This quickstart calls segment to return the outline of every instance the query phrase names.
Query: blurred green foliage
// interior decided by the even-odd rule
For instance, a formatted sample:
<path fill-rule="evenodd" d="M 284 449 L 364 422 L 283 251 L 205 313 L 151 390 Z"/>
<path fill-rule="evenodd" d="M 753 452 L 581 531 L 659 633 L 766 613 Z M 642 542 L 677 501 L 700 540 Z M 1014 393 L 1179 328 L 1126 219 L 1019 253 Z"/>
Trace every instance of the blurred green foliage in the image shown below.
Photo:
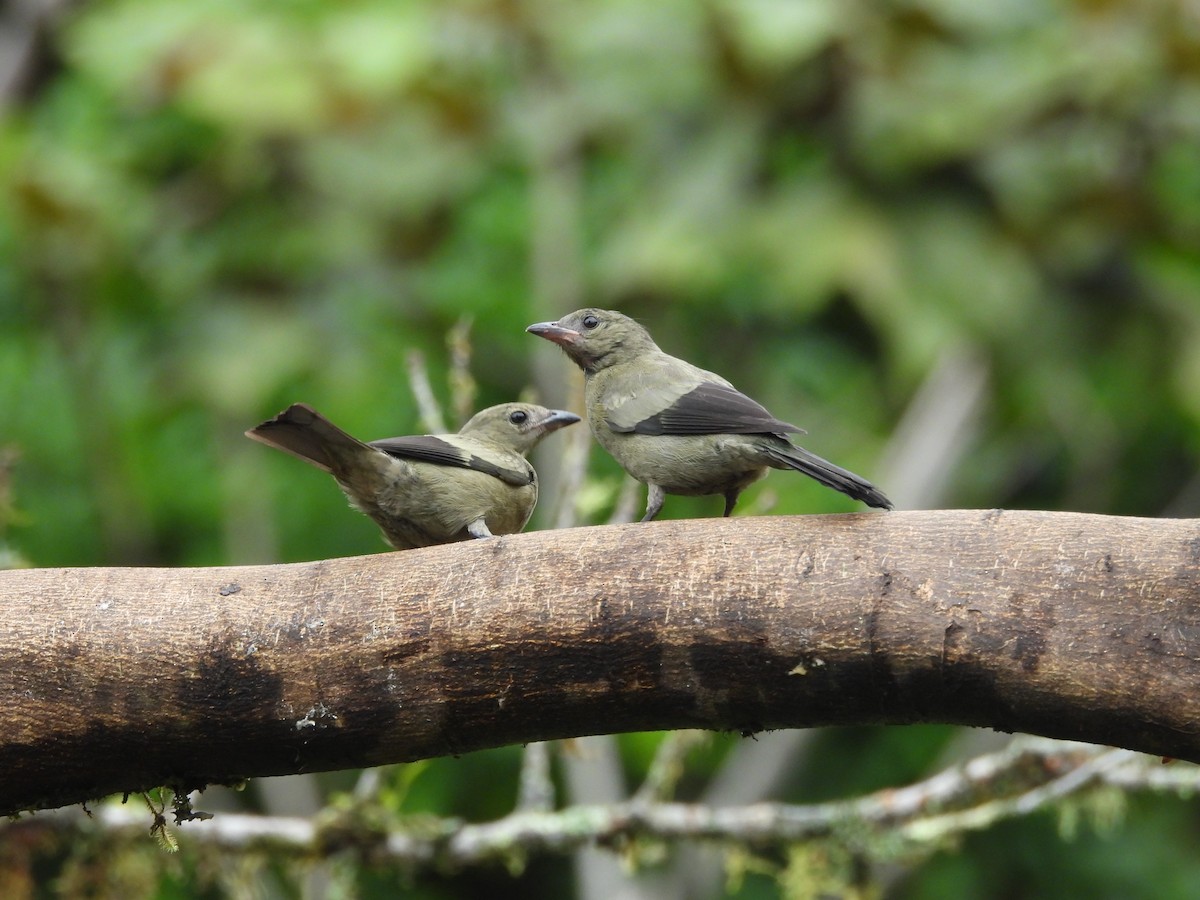
<path fill-rule="evenodd" d="M 657 3 L 527 0 L 294 0 L 85 0 L 48 31 L 49 67 L 0 118 L 0 558 L 40 565 L 189 565 L 307 559 L 384 549 L 324 475 L 242 439 L 240 432 L 294 400 L 308 401 L 363 438 L 420 429 L 403 362 L 409 348 L 425 352 L 441 399 L 448 402 L 446 332 L 470 315 L 479 407 L 530 391 L 567 403 L 568 363 L 522 328 L 585 304 L 616 307 L 643 319 L 666 349 L 720 372 L 811 433 L 806 446 L 868 476 L 919 387 L 949 349 L 967 350 L 989 373 L 977 432 L 948 475 L 948 506 L 1033 506 L 1139 515 L 1196 514 L 1200 498 L 1200 14 L 1183 0 L 894 0 L 879 4 L 815 0 L 667 0 Z M 1045 821 L 1004 826 L 917 871 L 905 896 L 1043 896 L 1065 876 L 1079 895 L 1161 897 L 1194 895 L 1196 816 L 1179 805 L 1134 804 L 1126 827 L 1063 845 L 1045 836 Z M 796 777 L 795 800 L 837 787 L 848 794 L 926 772 L 947 738 L 941 729 L 833 732 Z M 514 792 L 516 751 L 432 763 L 406 795 L 405 808 L 478 817 L 502 811 Z M 801 479 L 777 473 L 746 496 L 746 511 L 845 511 L 854 505 Z M 593 454 L 588 508 L 603 516 L 620 476 L 610 459 Z M 715 515 L 720 501 L 671 499 L 665 515 Z M 644 771 L 654 741 L 624 741 L 630 772 Z M 174 867 L 159 895 L 178 896 L 196 875 Z M 553 892 L 563 873 L 551 865 L 534 882 Z M 431 896 L 466 888 L 437 882 Z"/>

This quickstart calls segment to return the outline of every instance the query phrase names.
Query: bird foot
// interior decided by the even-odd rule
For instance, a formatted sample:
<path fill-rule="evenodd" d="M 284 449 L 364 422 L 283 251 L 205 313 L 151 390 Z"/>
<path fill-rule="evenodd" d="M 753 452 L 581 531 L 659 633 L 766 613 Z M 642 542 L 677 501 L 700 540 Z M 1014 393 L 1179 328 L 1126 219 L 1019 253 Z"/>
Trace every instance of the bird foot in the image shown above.
<path fill-rule="evenodd" d="M 490 538 L 494 536 L 488 528 L 485 521 L 482 518 L 468 524 L 467 529 L 472 536 L 477 539 Z"/>

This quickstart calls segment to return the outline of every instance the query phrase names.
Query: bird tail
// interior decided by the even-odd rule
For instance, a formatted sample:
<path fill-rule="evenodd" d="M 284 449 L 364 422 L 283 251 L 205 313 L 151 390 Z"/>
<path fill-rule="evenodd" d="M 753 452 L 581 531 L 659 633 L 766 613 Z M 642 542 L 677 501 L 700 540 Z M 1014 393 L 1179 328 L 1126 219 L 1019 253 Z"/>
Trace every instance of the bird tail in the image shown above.
<path fill-rule="evenodd" d="M 884 494 L 868 481 L 849 471 L 841 468 L 802 448 L 781 441 L 780 445 L 773 444 L 766 448 L 768 455 L 777 468 L 786 468 L 802 472 L 824 485 L 843 493 L 872 507 L 890 510 L 894 506 Z"/>
<path fill-rule="evenodd" d="M 351 454 L 371 449 L 367 445 L 343 431 L 306 404 L 297 402 L 276 416 L 245 432 L 247 437 L 295 456 L 330 473 L 334 473 L 340 460 Z"/>

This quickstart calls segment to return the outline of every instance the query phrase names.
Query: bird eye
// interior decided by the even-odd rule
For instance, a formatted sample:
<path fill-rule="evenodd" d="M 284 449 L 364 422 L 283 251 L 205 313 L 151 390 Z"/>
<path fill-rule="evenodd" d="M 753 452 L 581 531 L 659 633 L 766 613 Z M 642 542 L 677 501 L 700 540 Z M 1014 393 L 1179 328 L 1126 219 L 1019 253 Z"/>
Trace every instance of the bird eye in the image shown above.
<path fill-rule="evenodd" d="M 516 410 L 511 413 L 508 418 L 511 423 L 519 425 L 525 423 L 528 418 L 527 412 L 520 410 Z"/>
<path fill-rule="evenodd" d="M 594 315 L 587 315 L 582 320 L 583 327 L 590 330 L 595 328 L 601 323 L 598 317 Z"/>

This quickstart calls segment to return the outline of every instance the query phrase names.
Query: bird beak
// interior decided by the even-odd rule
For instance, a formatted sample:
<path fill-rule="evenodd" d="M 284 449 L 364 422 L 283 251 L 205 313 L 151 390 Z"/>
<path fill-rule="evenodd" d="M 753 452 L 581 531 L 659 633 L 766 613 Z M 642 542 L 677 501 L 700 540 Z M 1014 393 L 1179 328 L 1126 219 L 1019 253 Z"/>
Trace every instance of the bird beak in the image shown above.
<path fill-rule="evenodd" d="M 552 410 L 548 416 L 539 423 L 539 427 L 547 433 L 553 432 L 561 428 L 581 421 L 581 417 L 571 412 L 564 410 Z"/>
<path fill-rule="evenodd" d="M 579 332 L 561 326 L 555 322 L 542 322 L 528 326 L 526 331 L 551 341 L 565 348 L 569 347 L 575 344 L 581 336 Z"/>

